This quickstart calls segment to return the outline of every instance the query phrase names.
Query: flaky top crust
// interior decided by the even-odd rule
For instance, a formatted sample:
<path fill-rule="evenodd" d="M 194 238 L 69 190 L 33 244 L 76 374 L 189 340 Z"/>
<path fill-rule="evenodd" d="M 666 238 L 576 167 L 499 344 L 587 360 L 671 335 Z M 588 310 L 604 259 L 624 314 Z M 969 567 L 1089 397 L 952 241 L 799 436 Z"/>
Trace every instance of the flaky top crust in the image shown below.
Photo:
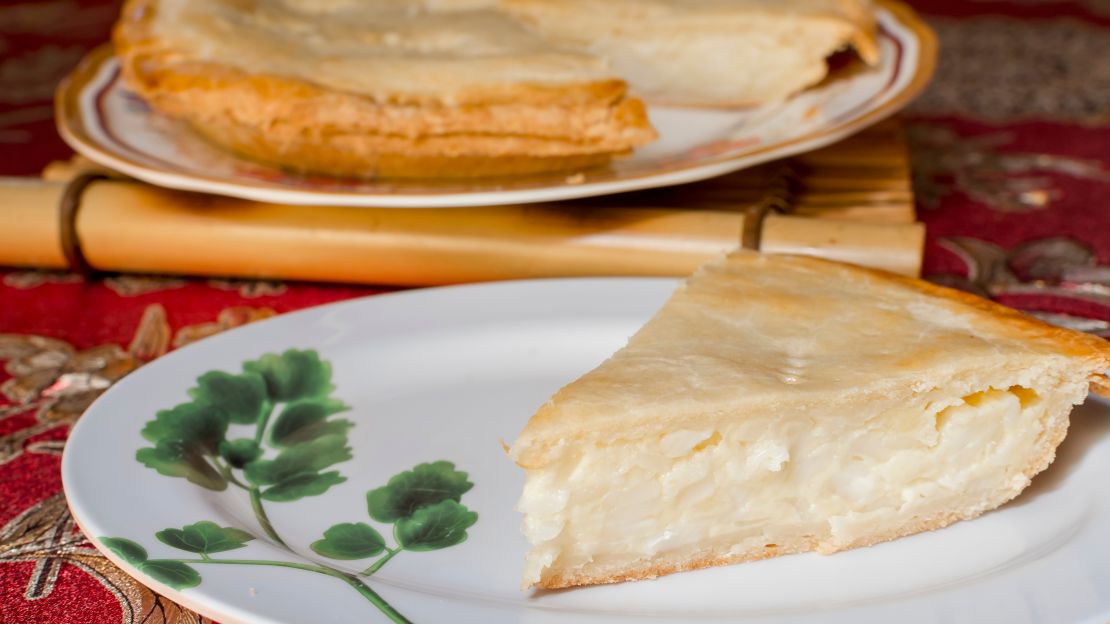
<path fill-rule="evenodd" d="M 300 0 L 142 0 L 127 2 L 115 37 L 121 53 L 172 54 L 174 62 L 210 63 L 252 75 L 268 75 L 306 82 L 328 89 L 366 96 L 378 102 L 437 102 L 455 105 L 525 100 L 582 103 L 595 97 L 593 84 L 620 82 L 605 70 L 604 62 L 588 54 L 560 49 L 535 36 L 490 3 L 450 1 L 342 0 L 315 2 Z"/>
<path fill-rule="evenodd" d="M 1092 335 L 1056 327 L 981 298 L 916 279 L 810 257 L 765 255 L 741 251 L 706 265 L 684 284 L 652 319 L 630 339 L 628 345 L 592 371 L 560 390 L 532 417 L 510 453 L 525 468 L 543 467 L 552 447 L 585 439 L 631 438 L 642 432 L 697 425 L 697 418 L 747 409 L 771 409 L 788 403 L 817 405 L 851 396 L 883 396 L 897 388 L 931 388 L 965 371 L 1037 366 L 1049 357 L 1080 377 L 1102 385 L 1110 365 L 1110 343 Z"/>
<path fill-rule="evenodd" d="M 798 25 L 803 35 L 805 22 L 826 21 L 840 23 L 847 34 L 845 39 L 867 63 L 875 63 L 879 55 L 873 6 L 871 0 L 607 0 L 601 3 L 590 0 L 501 0 L 501 4 L 509 11 L 546 15 L 548 19 L 561 19 L 573 23 L 600 22 L 617 29 L 622 25 L 639 28 L 675 31 L 689 30 L 707 35 L 723 32 L 733 33 L 769 20 L 779 20 Z M 801 42 L 782 42 L 786 45 Z"/>

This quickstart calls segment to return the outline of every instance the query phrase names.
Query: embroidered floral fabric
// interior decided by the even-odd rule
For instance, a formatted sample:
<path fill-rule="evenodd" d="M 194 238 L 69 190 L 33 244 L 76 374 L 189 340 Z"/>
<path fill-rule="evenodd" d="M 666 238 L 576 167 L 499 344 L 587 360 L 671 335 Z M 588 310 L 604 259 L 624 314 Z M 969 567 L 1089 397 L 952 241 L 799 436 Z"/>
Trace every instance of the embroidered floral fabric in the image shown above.
<path fill-rule="evenodd" d="M 911 146 L 919 215 L 929 229 L 924 271 L 929 279 L 987 296 L 1062 325 L 1110 337 L 1110 64 L 1110 3 L 1105 1 L 1021 0 L 919 0 L 913 3 L 939 32 L 942 54 L 934 84 L 903 116 Z M 168 351 L 221 331 L 290 310 L 382 291 L 376 288 L 122 276 L 85 281 L 71 274 L 0 269 L 0 623 L 67 622 L 177 623 L 206 621 L 147 589 L 100 556 L 75 528 L 60 490 L 59 463 L 68 429 L 95 397 L 124 375 Z M 53 129 L 51 97 L 55 83 L 91 48 L 106 38 L 119 4 L 85 0 L 31 0 L 0 5 L 0 175 L 36 175 L 48 161 L 70 156 Z"/>

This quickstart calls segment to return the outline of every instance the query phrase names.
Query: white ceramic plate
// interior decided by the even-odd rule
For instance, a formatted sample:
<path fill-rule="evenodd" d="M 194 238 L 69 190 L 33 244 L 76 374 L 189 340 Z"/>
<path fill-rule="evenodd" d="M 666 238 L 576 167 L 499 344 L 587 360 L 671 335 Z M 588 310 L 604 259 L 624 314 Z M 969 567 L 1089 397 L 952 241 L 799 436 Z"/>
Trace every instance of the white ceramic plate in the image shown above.
<path fill-rule="evenodd" d="M 97 401 L 74 428 L 63 458 L 64 490 L 79 526 L 106 556 L 162 593 L 223 623 L 365 623 L 386 620 L 373 598 L 375 594 L 413 622 L 618 623 L 650 618 L 653 622 L 1104 622 L 1110 619 L 1110 406 L 1092 399 L 1075 413 L 1057 462 L 1015 501 L 976 520 L 937 531 L 831 556 L 806 554 L 674 575 L 657 580 L 555 592 L 525 593 L 517 589 L 526 547 L 513 508 L 524 479 L 502 450 L 549 394 L 614 352 L 666 299 L 676 283 L 668 279 L 624 278 L 506 282 L 399 293 L 340 303 L 274 318 L 183 348 L 131 374 Z M 295 417 L 275 415 L 262 438 L 268 458 L 273 436 L 303 450 L 287 456 L 286 468 L 302 461 L 300 478 L 272 465 L 246 469 L 260 481 L 280 481 L 280 486 L 264 485 L 260 503 L 272 526 L 292 551 L 276 546 L 260 527 L 248 490 L 232 485 L 218 492 L 173 476 L 164 476 L 135 459 L 160 438 L 167 450 L 197 431 L 184 426 L 222 395 L 237 397 L 233 413 L 253 415 L 249 381 L 230 382 L 207 371 L 263 371 L 267 392 L 287 399 L 319 394 Z M 392 477 L 428 461 L 445 463 L 420 470 L 430 488 L 462 499 L 427 506 L 388 504 L 412 494 L 412 477 L 402 477 L 385 490 Z M 376 550 L 378 535 L 393 548 L 399 534 L 410 546 L 436 549 L 400 552 L 370 578 L 342 574 L 360 572 L 388 553 L 366 556 Z M 313 551 L 331 526 L 362 523 L 366 528 L 346 528 L 347 540 L 329 540 L 317 549 L 361 558 L 341 561 Z M 343 404 L 350 410 L 312 420 L 312 406 Z M 150 440 L 139 434 L 160 411 L 186 403 L 149 431 Z M 254 425 L 232 425 L 225 438 L 252 438 Z M 239 531 L 217 530 L 204 524 L 185 532 L 155 534 L 204 521 Z M 234 392 L 213 389 L 213 382 L 248 383 Z M 353 457 L 327 457 L 347 439 Z M 321 491 L 312 488 L 338 480 L 325 475 L 333 470 L 346 479 Z M 330 363 L 330 383 L 325 368 L 304 350 Z"/>
<path fill-rule="evenodd" d="M 566 175 L 467 181 L 358 181 L 294 175 L 235 156 L 204 141 L 185 125 L 152 112 L 145 103 L 121 87 L 118 64 L 107 47 L 96 51 L 59 88 L 56 117 L 61 134 L 74 149 L 101 164 L 147 182 L 173 188 L 221 194 L 275 203 L 392 207 L 453 207 L 550 201 L 598 195 L 696 181 L 827 145 L 895 113 L 921 91 L 932 74 L 936 51 L 934 36 L 909 8 L 892 0 L 882 0 L 879 11 L 881 64 L 869 70 L 856 63 L 833 73 L 831 78 L 784 103 L 755 109 L 723 111 L 653 107 L 648 111 L 661 139 L 608 167 Z"/>

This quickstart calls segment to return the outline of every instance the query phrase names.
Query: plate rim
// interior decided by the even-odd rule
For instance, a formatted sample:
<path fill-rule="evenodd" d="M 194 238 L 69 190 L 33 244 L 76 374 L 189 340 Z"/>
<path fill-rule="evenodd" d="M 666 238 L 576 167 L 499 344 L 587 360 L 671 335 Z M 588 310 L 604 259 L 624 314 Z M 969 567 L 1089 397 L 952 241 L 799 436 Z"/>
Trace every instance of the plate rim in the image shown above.
<path fill-rule="evenodd" d="M 839 125 L 737 154 L 723 154 L 694 164 L 623 178 L 578 184 L 538 183 L 534 186 L 508 190 L 439 191 L 435 190 L 367 193 L 340 190 L 287 188 L 251 180 L 234 181 L 225 177 L 159 169 L 116 151 L 91 136 L 84 119 L 79 98 L 105 65 L 114 60 L 112 44 L 104 44 L 90 52 L 58 86 L 55 93 L 55 118 L 58 132 L 71 147 L 89 159 L 140 180 L 172 189 L 212 193 L 249 200 L 289 204 L 361 207 L 424 208 L 468 207 L 556 201 L 668 186 L 704 180 L 768 161 L 824 147 L 891 116 L 920 94 L 932 77 L 937 63 L 937 36 L 911 7 L 899 0 L 877 0 L 876 8 L 907 30 L 917 44 L 917 63 L 911 68 L 912 74 L 903 88 L 894 92 L 881 105 Z"/>

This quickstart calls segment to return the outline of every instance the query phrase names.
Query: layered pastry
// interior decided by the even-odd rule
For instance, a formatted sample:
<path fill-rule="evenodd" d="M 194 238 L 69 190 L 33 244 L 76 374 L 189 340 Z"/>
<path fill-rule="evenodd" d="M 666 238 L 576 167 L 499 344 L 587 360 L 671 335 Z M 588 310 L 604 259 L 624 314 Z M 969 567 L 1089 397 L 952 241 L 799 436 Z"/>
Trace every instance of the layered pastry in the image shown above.
<path fill-rule="evenodd" d="M 585 50 L 607 59 L 613 71 L 631 84 L 636 94 L 650 101 L 682 105 L 715 106 L 755 105 L 781 100 L 821 81 L 828 74 L 827 56 L 851 46 L 868 64 L 878 61 L 875 20 L 870 0 L 604 0 L 501 0 L 504 7 L 552 42 Z"/>
<path fill-rule="evenodd" d="M 603 58 L 548 42 L 494 6 L 492 0 L 128 0 L 113 36 L 126 85 L 162 114 L 185 120 L 211 141 L 253 158 L 294 170 L 343 176 L 458 177 L 518 174 L 583 168 L 600 164 L 656 138 L 641 102 L 626 95 L 626 84 L 609 71 Z"/>
<path fill-rule="evenodd" d="M 1107 390 L 1110 343 L 1090 335 L 1054 327 L 976 297 L 917 280 L 818 259 L 739 252 L 703 267 L 611 358 L 561 390 L 536 412 L 510 451 L 527 475 L 519 505 L 532 549 L 527 556 L 523 585 L 551 588 L 649 578 L 674 572 L 807 551 L 827 553 L 868 545 L 973 518 L 1014 498 L 1051 462 L 1066 432 L 1072 406 L 1083 401 L 1093 383 Z"/>

